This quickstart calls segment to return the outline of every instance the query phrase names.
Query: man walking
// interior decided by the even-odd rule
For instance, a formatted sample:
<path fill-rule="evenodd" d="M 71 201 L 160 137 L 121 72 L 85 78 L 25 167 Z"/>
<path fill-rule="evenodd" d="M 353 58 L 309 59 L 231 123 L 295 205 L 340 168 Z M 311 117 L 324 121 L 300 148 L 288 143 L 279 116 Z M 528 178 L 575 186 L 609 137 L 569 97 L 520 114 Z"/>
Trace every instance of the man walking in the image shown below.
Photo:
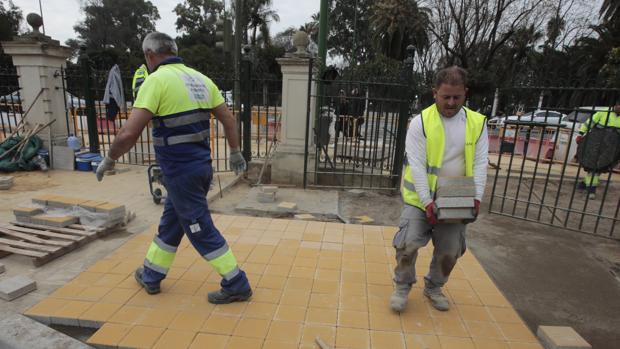
<path fill-rule="evenodd" d="M 439 70 L 436 76 L 433 91 L 435 103 L 426 109 L 410 123 L 406 139 L 407 164 L 405 168 L 403 182 L 401 190 L 404 203 L 398 231 L 392 243 L 396 250 L 395 287 L 391 300 L 391 308 L 397 312 L 405 311 L 409 292 L 416 281 L 415 264 L 418 254 L 418 249 L 424 246 L 432 239 L 434 247 L 429 273 L 424 277 L 424 294 L 436 309 L 444 311 L 449 309 L 450 304 L 442 289 L 458 259 L 466 251 L 465 238 L 466 224 L 438 222 L 435 213 L 434 193 L 436 192 L 438 177 L 468 176 L 474 178 L 476 190 L 475 207 L 477 216 L 485 187 L 488 146 L 488 140 L 485 116 L 464 107 L 467 90 L 467 72 L 461 68 L 455 66 Z"/>
<path fill-rule="evenodd" d="M 151 73 L 141 86 L 130 117 L 120 130 L 107 155 L 97 169 L 97 179 L 101 181 L 106 170 L 113 169 L 115 160 L 133 147 L 145 126 L 152 120 L 153 126 L 153 142 L 157 160 L 163 173 L 167 196 L 157 235 L 149 247 L 143 266 L 135 271 L 135 279 L 150 294 L 160 293 L 160 283 L 165 277 L 172 264 L 183 234 L 187 235 L 195 249 L 211 264 L 222 277 L 221 289 L 208 294 L 209 303 L 221 304 L 248 300 L 252 293 L 246 274 L 239 268 L 235 257 L 223 237 L 214 225 L 208 207 L 206 197 L 213 174 L 209 141 L 211 112 L 222 123 L 230 146 L 230 166 L 237 174 L 246 170 L 246 163 L 240 152 L 234 117 L 228 108 L 218 88 L 208 77 L 184 65 L 182 59 L 177 56 L 177 46 L 173 39 L 164 33 L 152 32 L 145 37 L 142 47 L 148 67 Z"/>
<path fill-rule="evenodd" d="M 620 116 L 617 114 L 620 113 L 620 104 L 616 103 L 614 106 L 609 108 L 609 110 L 599 111 L 595 113 L 582 124 L 579 130 L 579 134 L 576 138 L 576 143 L 581 143 L 586 134 L 595 128 L 613 128 L 620 129 Z M 583 179 L 578 185 L 578 189 L 586 189 L 590 199 L 596 199 L 596 190 L 600 180 L 600 173 L 594 172 L 586 172 L 586 173 Z"/>

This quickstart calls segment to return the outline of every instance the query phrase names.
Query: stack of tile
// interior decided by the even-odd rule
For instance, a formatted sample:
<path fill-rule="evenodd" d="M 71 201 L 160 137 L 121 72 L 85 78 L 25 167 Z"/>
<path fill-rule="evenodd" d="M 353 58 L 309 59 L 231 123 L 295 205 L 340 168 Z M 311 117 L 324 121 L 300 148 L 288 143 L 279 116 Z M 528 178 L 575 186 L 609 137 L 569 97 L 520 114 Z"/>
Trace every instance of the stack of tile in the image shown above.
<path fill-rule="evenodd" d="M 1 176 L 0 179 L 0 190 L 6 190 L 10 189 L 13 185 L 13 177 L 11 176 Z"/>
<path fill-rule="evenodd" d="M 271 203 L 275 202 L 276 198 L 276 195 L 278 188 L 277 186 L 262 186 L 259 191 L 257 195 L 257 201 L 261 203 Z"/>
<path fill-rule="evenodd" d="M 103 224 L 97 224 L 97 226 L 108 227 L 114 226 L 123 222 L 126 214 L 125 206 L 101 201 L 92 200 L 54 195 L 42 195 L 32 199 L 33 203 L 42 208 L 32 207 L 18 207 L 14 208 L 14 213 L 18 222 L 53 226 L 56 227 L 66 227 L 78 223 L 84 224 L 87 222 L 81 222 L 82 219 L 90 221 L 95 220 Z M 43 214 L 49 210 L 64 210 L 68 214 Z M 78 207 L 86 211 L 85 218 L 80 214 L 76 214 L 74 209 Z"/>
<path fill-rule="evenodd" d="M 474 211 L 475 185 L 473 177 L 439 177 L 437 185 L 437 190 L 435 202 L 437 210 L 437 217 L 439 221 L 448 223 L 452 222 L 454 223 L 469 222 L 475 219 Z"/>

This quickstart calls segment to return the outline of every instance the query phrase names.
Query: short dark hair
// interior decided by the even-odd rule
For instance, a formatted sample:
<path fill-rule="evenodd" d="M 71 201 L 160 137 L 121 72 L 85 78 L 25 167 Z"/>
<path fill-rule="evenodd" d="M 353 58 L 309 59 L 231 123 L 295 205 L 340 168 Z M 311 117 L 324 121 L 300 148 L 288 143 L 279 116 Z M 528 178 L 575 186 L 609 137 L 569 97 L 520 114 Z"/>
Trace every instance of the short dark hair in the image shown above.
<path fill-rule="evenodd" d="M 455 65 L 453 66 L 447 67 L 440 70 L 436 73 L 434 85 L 435 88 L 439 88 L 443 84 L 456 85 L 462 85 L 467 87 L 468 79 L 468 74 L 466 70 Z"/>

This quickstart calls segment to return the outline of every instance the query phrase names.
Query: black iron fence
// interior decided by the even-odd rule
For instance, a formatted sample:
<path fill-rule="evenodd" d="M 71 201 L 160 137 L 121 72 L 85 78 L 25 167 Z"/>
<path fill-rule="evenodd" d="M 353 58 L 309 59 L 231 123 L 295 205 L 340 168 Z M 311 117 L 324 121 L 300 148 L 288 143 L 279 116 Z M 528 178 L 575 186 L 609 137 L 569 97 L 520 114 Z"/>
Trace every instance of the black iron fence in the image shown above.
<path fill-rule="evenodd" d="M 411 64 L 406 64 L 401 78 L 385 79 L 378 78 L 371 81 L 323 80 L 312 76 L 312 61 L 309 70 L 310 92 L 312 84 L 317 84 L 317 93 L 309 93 L 308 116 L 309 131 L 307 136 L 314 141 L 313 149 L 306 148 L 305 185 L 315 187 L 328 187 L 374 189 L 395 189 L 399 188 L 404 156 L 404 142 L 412 101 Z M 317 107 L 316 117 L 312 113 L 313 107 Z"/>
<path fill-rule="evenodd" d="M 15 67 L 12 66 L 8 67 L 0 67 L 0 143 L 15 131 L 16 126 L 20 123 L 23 112 L 21 100 L 20 89 L 18 81 L 18 76 Z"/>
<path fill-rule="evenodd" d="M 133 102 L 131 85 L 134 71 L 121 71 L 122 89 L 126 100 L 118 104 L 118 110 L 103 101 L 109 72 L 105 70 L 98 70 L 83 64 L 62 70 L 66 99 L 66 120 L 68 129 L 72 130 L 82 141 L 83 146 L 93 152 L 106 153 L 118 132 L 130 115 Z M 242 147 L 247 159 L 264 157 L 268 146 L 276 137 L 279 128 L 281 97 L 281 80 L 253 80 L 243 77 L 252 75 L 246 70 L 240 81 L 229 78 L 210 77 L 220 89 L 230 109 L 238 120 Z M 229 148 L 222 125 L 212 115 L 210 128 L 211 132 L 210 139 L 214 172 L 230 171 L 228 162 Z M 142 133 L 134 147 L 118 161 L 122 163 L 141 165 L 149 165 L 155 162 L 150 123 Z M 244 62 L 244 69 L 251 69 L 251 65 Z M 235 87 L 241 87 L 238 92 Z"/>
<path fill-rule="evenodd" d="M 577 138 L 579 132 L 596 128 L 610 128 L 620 133 L 617 124 L 613 124 L 612 106 L 619 103 L 620 91 L 616 89 L 545 87 L 529 87 L 499 90 L 498 109 L 503 116 L 489 120 L 490 161 L 496 170 L 491 193 L 490 212 L 567 229 L 611 238 L 620 239 L 617 226 L 620 207 L 620 175 L 615 169 L 601 173 L 585 170 L 577 159 Z M 599 111 L 609 116 L 604 124 L 596 125 L 592 120 L 592 116 Z M 581 157 L 598 157 L 604 152 L 613 152 L 610 148 L 601 147 Z M 585 142 L 593 141 L 585 137 Z"/>

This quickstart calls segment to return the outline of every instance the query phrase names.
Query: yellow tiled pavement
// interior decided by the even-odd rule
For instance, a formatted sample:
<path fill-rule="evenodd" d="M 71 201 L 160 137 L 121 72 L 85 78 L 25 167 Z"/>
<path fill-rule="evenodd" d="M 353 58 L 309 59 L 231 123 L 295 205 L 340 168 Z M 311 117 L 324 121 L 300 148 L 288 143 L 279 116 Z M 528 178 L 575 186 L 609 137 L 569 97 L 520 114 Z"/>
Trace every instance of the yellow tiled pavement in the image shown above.
<path fill-rule="evenodd" d="M 453 305 L 449 312 L 436 311 L 422 294 L 419 282 L 411 293 L 408 310 L 399 315 L 390 311 L 389 302 L 394 255 L 391 240 L 396 228 L 236 216 L 214 215 L 215 224 L 223 233 L 254 288 L 254 296 L 250 302 L 214 306 L 206 301 L 206 292 L 219 288 L 219 277 L 184 238 L 167 279 L 162 283 L 162 294 L 151 296 L 140 290 L 133 278 L 133 272 L 142 262 L 155 229 L 136 236 L 24 314 L 45 320 L 73 322 L 83 326 L 102 326 L 88 341 L 92 345 L 150 348 L 165 348 L 174 342 L 174 348 L 219 348 L 317 348 L 314 339 L 317 335 L 334 348 L 480 349 L 493 348 L 521 349 L 542 347 L 470 252 L 460 259 L 445 290 Z M 432 251 L 428 247 L 420 251 L 417 266 L 418 275 L 425 275 Z"/>

